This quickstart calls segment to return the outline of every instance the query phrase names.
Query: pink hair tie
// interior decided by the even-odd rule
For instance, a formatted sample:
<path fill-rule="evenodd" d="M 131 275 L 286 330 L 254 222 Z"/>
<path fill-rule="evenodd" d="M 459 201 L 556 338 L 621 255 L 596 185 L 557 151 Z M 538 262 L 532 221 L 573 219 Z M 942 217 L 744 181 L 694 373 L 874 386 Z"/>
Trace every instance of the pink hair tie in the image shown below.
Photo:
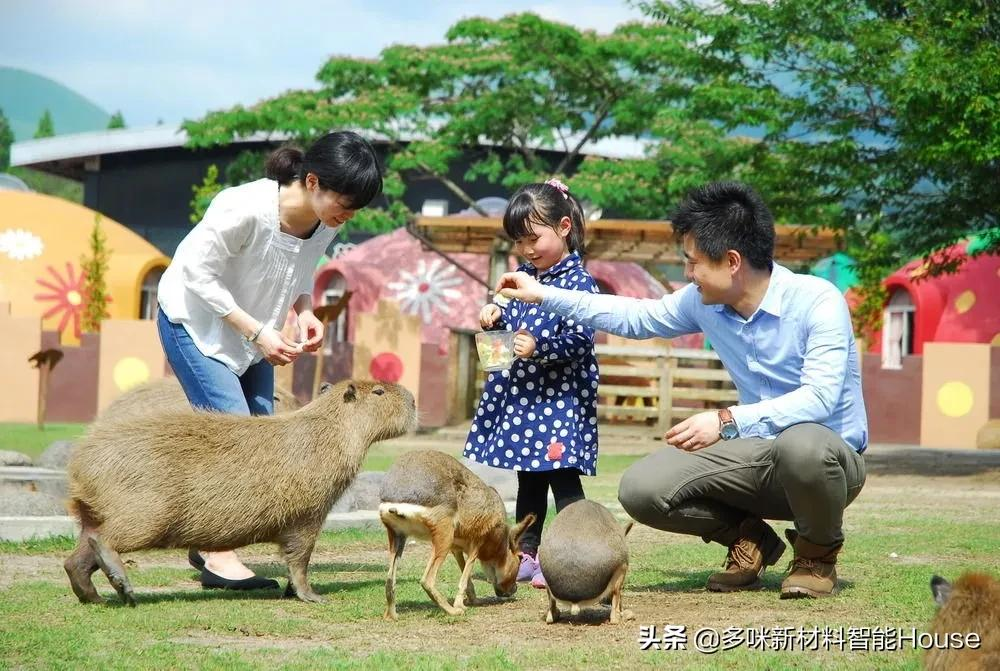
<path fill-rule="evenodd" d="M 569 187 L 556 178 L 553 178 L 546 181 L 545 184 L 553 187 L 560 191 L 563 194 L 564 198 L 568 200 Z"/>

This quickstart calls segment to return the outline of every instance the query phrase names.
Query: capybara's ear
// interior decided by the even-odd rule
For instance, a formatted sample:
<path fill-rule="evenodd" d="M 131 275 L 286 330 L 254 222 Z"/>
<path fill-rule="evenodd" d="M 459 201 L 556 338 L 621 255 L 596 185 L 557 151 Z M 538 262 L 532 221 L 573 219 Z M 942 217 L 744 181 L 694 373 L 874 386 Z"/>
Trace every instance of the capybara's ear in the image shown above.
<path fill-rule="evenodd" d="M 334 385 L 330 382 L 322 382 L 319 388 L 318 395 L 322 395 L 330 390 Z"/>
<path fill-rule="evenodd" d="M 931 580 L 930 584 L 935 603 L 940 607 L 944 605 L 951 595 L 952 587 L 948 581 L 940 576 L 934 575 Z"/>
<path fill-rule="evenodd" d="M 354 384 L 349 384 L 344 394 L 344 402 L 354 402 L 357 397 L 357 392 L 356 388 Z"/>

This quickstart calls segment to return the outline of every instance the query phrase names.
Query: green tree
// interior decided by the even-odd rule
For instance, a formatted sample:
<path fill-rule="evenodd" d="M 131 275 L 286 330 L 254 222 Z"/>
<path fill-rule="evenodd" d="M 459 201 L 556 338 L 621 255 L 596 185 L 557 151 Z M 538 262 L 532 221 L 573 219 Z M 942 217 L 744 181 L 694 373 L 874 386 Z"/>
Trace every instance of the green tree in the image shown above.
<path fill-rule="evenodd" d="M 108 317 L 107 304 L 111 299 L 107 291 L 106 276 L 112 250 L 106 247 L 107 238 L 101 227 L 101 216 L 98 212 L 95 216 L 94 225 L 89 240 L 90 255 L 81 255 L 81 265 L 83 272 L 83 310 L 81 327 L 84 332 L 99 332 L 102 320 Z"/>
<path fill-rule="evenodd" d="M 39 124 L 33 137 L 36 139 L 51 137 L 55 135 L 54 125 L 50 111 L 45 109 L 39 121 Z"/>
<path fill-rule="evenodd" d="M 107 127 L 109 129 L 122 129 L 127 128 L 121 111 L 116 111 L 110 118 Z"/>
<path fill-rule="evenodd" d="M 0 172 L 6 172 L 10 166 L 10 149 L 11 145 L 14 141 L 14 135 L 7 118 L 0 108 Z"/>
<path fill-rule="evenodd" d="M 687 77 L 684 111 L 688 117 L 708 120 L 727 132 L 753 126 L 761 135 L 758 146 L 784 168 L 758 176 L 768 191 L 800 189 L 819 194 L 855 248 L 865 248 L 869 236 L 886 233 L 891 253 L 878 255 L 889 268 L 919 254 L 929 258 L 932 273 L 957 269 L 955 260 L 934 252 L 976 233 L 985 234 L 985 251 L 997 250 L 997 210 L 995 198 L 1000 155 L 1000 7 L 988 0 L 783 0 L 751 3 L 721 0 L 708 12 L 702 2 L 680 0 L 641 3 L 646 13 L 661 29 L 679 34 L 677 57 Z"/>
<path fill-rule="evenodd" d="M 262 132 L 285 134 L 304 144 L 328 129 L 343 127 L 359 128 L 388 139 L 385 186 L 386 210 L 366 210 L 353 221 L 363 227 L 381 231 L 404 224 L 412 215 L 402 203 L 406 181 L 436 180 L 474 209 L 474 201 L 460 183 L 479 179 L 511 190 L 522 183 L 562 175 L 581 196 L 631 216 L 662 217 L 677 194 L 704 180 L 731 176 L 768 162 L 746 141 L 726 138 L 714 125 L 670 115 L 662 110 L 683 91 L 671 54 L 678 50 L 660 28 L 647 24 L 627 24 L 603 36 L 522 13 L 495 20 L 477 18 L 460 21 L 447 32 L 447 43 L 428 47 L 393 46 L 383 50 L 377 60 L 334 57 L 318 71 L 318 90 L 292 91 L 249 108 L 237 107 L 184 124 L 194 147 L 205 147 Z M 672 142 L 641 161 L 582 160 L 585 144 L 613 136 L 650 135 L 653 120 L 656 132 Z M 802 203 L 815 210 L 808 193 L 795 193 L 781 206 L 790 210 Z M 455 172 L 471 155 L 471 165 L 463 172 Z M 801 219 L 819 223 L 811 214 Z M 704 151 L 710 140 L 713 152 Z"/>

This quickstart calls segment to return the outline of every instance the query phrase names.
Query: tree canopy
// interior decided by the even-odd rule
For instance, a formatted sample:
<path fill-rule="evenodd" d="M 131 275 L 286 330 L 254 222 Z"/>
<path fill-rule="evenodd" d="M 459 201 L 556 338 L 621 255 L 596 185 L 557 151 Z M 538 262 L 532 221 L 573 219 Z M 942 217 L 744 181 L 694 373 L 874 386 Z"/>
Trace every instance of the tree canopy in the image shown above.
<path fill-rule="evenodd" d="M 303 143 L 333 128 L 353 128 L 386 141 L 386 210 L 365 210 L 359 224 L 379 231 L 401 225 L 411 214 L 401 201 L 407 182 L 435 179 L 472 206 L 461 181 L 484 180 L 508 189 L 559 174 L 580 197 L 627 217 L 662 218 L 690 188 L 711 180 L 739 179 L 758 188 L 780 221 L 838 229 L 864 272 L 868 319 L 880 313 L 879 277 L 910 257 L 929 255 L 932 272 L 955 270 L 955 260 L 934 252 L 976 233 L 983 252 L 1000 250 L 995 202 L 1000 172 L 1000 11 L 988 0 L 772 0 L 768 2 L 661 0 L 638 3 L 646 18 L 598 35 L 528 14 L 461 20 L 448 30 L 443 43 L 425 47 L 390 45 L 375 60 L 335 56 L 319 68 L 317 89 L 291 91 L 251 106 L 214 112 L 185 125 L 193 146 L 204 147 L 260 132 L 280 134 Z M 583 154 L 585 143 L 613 137 L 640 138 L 648 148 L 641 158 L 619 159 Z M 460 180 L 452 177 L 472 158 Z M 555 161 L 543 149 L 561 151 Z"/>

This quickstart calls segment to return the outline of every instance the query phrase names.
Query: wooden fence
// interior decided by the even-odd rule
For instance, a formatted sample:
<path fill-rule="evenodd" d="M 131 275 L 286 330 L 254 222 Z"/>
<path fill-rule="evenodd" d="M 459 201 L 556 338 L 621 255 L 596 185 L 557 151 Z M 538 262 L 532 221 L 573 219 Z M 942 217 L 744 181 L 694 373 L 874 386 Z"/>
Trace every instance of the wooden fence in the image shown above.
<path fill-rule="evenodd" d="M 601 383 L 598 390 L 600 399 L 597 416 L 612 423 L 643 423 L 653 432 L 661 434 L 674 423 L 704 410 L 730 406 L 738 403 L 738 395 L 728 373 L 723 369 L 716 353 L 712 351 L 676 348 L 597 345 L 596 350 L 600 369 Z"/>
<path fill-rule="evenodd" d="M 729 375 L 723 368 L 716 353 L 706 350 L 676 348 L 609 345 L 600 344 L 595 347 L 600 369 L 598 417 L 606 423 L 622 424 L 642 427 L 642 431 L 660 435 L 676 422 L 705 410 L 730 406 L 738 403 L 738 395 Z M 471 417 L 486 379 L 478 365 L 474 346 L 462 348 L 469 372 L 459 378 L 469 380 L 470 373 L 474 373 L 470 387 L 476 393 L 465 396 L 455 405 L 466 408 L 465 416 Z M 457 340 L 471 340 L 470 334 L 462 333 Z"/>

